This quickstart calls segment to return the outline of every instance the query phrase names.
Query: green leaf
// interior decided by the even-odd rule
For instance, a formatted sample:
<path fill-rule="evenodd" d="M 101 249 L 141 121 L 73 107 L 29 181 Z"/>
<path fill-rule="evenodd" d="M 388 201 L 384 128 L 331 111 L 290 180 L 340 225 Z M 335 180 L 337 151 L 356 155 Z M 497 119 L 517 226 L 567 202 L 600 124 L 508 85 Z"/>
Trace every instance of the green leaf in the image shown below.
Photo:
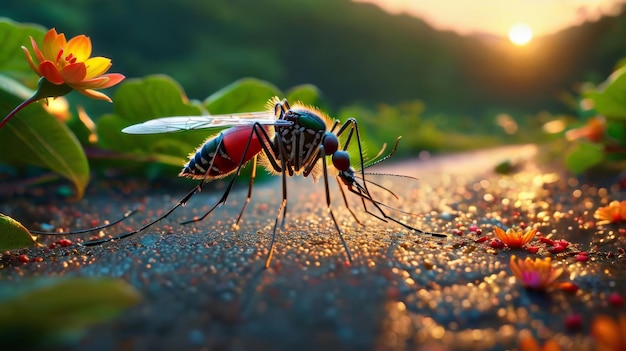
<path fill-rule="evenodd" d="M 620 121 L 612 120 L 608 120 L 606 124 L 606 135 L 613 140 L 618 143 L 622 145 L 626 145 L 626 123 Z"/>
<path fill-rule="evenodd" d="M 129 79 L 122 83 L 116 91 L 114 98 L 115 104 L 115 114 L 104 115 L 98 120 L 97 125 L 100 145 L 106 149 L 131 153 L 133 152 L 146 155 L 156 154 L 157 159 L 161 155 L 175 156 L 180 159 L 180 166 L 187 155 L 197 147 L 207 136 L 207 131 L 189 131 L 178 133 L 172 133 L 149 135 L 134 135 L 122 133 L 122 129 L 130 125 L 140 123 L 151 119 L 170 116 L 202 115 L 201 108 L 189 102 L 182 89 L 174 80 L 167 76 L 159 75 L 146 77 L 141 79 Z"/>
<path fill-rule="evenodd" d="M 89 167 L 87 159 L 81 145 L 71 131 L 55 117 L 47 113 L 42 107 L 40 102 L 35 102 L 23 109 L 0 130 L 0 162 L 18 166 L 26 164 L 30 164 L 51 170 L 69 179 L 75 186 L 78 199 L 82 196 L 89 180 Z M 15 107 L 33 94 L 29 90 L 17 82 L 6 77 L 0 76 L 0 116 L 5 116 Z"/>
<path fill-rule="evenodd" d="M 36 246 L 36 242 L 34 238 L 26 228 L 22 224 L 10 217 L 0 213 L 0 250 L 10 250 L 23 248 Z"/>
<path fill-rule="evenodd" d="M 244 112 L 250 112 L 267 110 L 267 103 L 272 97 L 281 95 L 280 89 L 269 83 L 261 80 L 251 78 L 243 78 L 221 89 L 207 98 L 203 103 L 211 114 L 222 114 Z"/>
<path fill-rule="evenodd" d="M 605 156 L 603 145 L 587 142 L 579 142 L 574 148 L 566 157 L 565 162 L 568 169 L 574 173 L 578 174 L 602 162 Z"/>
<path fill-rule="evenodd" d="M 36 42 L 41 43 L 45 33 L 45 29 L 40 26 L 28 24 L 22 24 L 16 23 L 3 17 L 0 21 L 0 71 L 11 74 L 15 78 L 21 78 L 32 79 L 32 83 L 36 83 L 38 77 L 32 71 L 21 48 L 23 46 L 31 50 L 30 37 L 34 38 Z"/>
<path fill-rule="evenodd" d="M 0 284 L 0 339 L 6 340 L 10 343 L 24 347 L 38 344 L 49 338 L 53 338 L 62 333 L 78 332 L 96 323 L 104 322 L 115 317 L 128 308 L 138 303 L 141 299 L 140 293 L 131 285 L 121 279 L 105 277 L 99 278 L 75 277 L 77 278 L 44 278 L 27 281 L 17 284 L 13 282 Z"/>
<path fill-rule="evenodd" d="M 617 119 L 626 121 L 626 67 L 622 67 L 613 73 L 611 75 L 603 84 L 603 89 L 588 92 L 587 94 L 594 102 L 594 106 L 596 111 L 604 116 L 608 119 Z"/>
<path fill-rule="evenodd" d="M 304 84 L 293 87 L 287 91 L 286 96 L 287 100 L 292 103 L 298 101 L 304 104 L 313 106 L 324 109 L 321 103 L 320 93 L 319 89 L 315 86 L 311 84 Z"/>

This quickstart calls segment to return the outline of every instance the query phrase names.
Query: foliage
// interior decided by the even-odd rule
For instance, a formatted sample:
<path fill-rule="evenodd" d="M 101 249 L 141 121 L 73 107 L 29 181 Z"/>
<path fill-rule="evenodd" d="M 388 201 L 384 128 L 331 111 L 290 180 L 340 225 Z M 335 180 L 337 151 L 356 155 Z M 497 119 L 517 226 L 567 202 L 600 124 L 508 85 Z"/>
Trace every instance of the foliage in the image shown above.
<path fill-rule="evenodd" d="M 66 125 L 45 111 L 40 104 L 30 106 L 19 112 L 19 117 L 13 120 L 0 130 L 0 149 L 5 151 L 0 154 L 0 162 L 19 167 L 30 164 L 50 169 L 71 180 L 76 188 L 76 197 L 81 197 L 88 182 L 89 176 L 89 166 L 83 149 L 73 134 Z M 0 115 L 5 116 L 18 104 L 33 95 L 32 90 L 8 76 L 20 76 L 31 69 L 26 60 L 22 59 L 23 65 L 18 64 L 13 55 L 5 54 L 0 61 Z M 38 32 L 37 37 L 43 35 L 43 30 L 39 31 L 38 27 L 32 26 L 19 25 L 8 21 L 0 21 L 0 37 L 6 38 L 0 44 L 0 51 L 23 54 L 16 45 L 21 39 L 24 44 L 28 41 L 28 35 Z"/>
<path fill-rule="evenodd" d="M 3 1 L 1 14 L 17 20 L 39 23 L 75 34 L 87 32 L 98 45 L 99 50 L 115 60 L 114 68 L 130 77 L 140 77 L 165 71 L 182 85 L 190 96 L 202 96 L 242 77 L 250 76 L 269 81 L 283 88 L 310 82 L 325 93 L 330 104 L 336 108 L 359 101 L 381 101 L 393 104 L 418 98 L 428 102 L 430 113 L 452 115 L 471 114 L 478 120 L 497 100 L 507 111 L 519 110 L 525 115 L 545 109 L 560 112 L 567 112 L 553 95 L 582 81 L 598 82 L 608 74 L 612 63 L 626 54 L 626 47 L 623 43 L 625 16 L 607 16 L 546 36 L 534 38 L 530 46 L 514 49 L 506 39 L 481 33 L 471 36 L 462 36 L 450 31 L 437 31 L 422 20 L 405 14 L 390 15 L 374 5 L 346 0 L 257 1 L 197 0 L 155 2 L 150 0 L 110 1 L 58 0 L 52 2 L 38 0 Z M 93 104 L 94 108 L 107 108 L 100 104 Z M 136 16 L 147 12 L 150 16 Z"/>
<path fill-rule="evenodd" d="M 5 215 L 0 213 L 0 232 L 2 235 L 0 238 L 0 250 L 9 250 L 35 246 L 36 241 L 26 228 L 18 222 L 11 218 Z"/>
<path fill-rule="evenodd" d="M 28 280 L 20 283 L 8 282 L 0 284 L 0 336 L 4 347 L 16 346 L 21 349 L 31 349 L 45 343 L 49 347 L 51 342 L 65 343 L 91 325 L 109 320 L 140 301 L 142 296 L 136 289 L 122 279 L 104 277 L 100 278 L 75 277 L 51 279 L 41 278 Z"/>
<path fill-rule="evenodd" d="M 178 84 L 167 76 L 150 76 L 145 78 L 128 80 L 120 86 L 115 95 L 115 113 L 102 116 L 97 123 L 100 145 L 104 149 L 115 151 L 135 160 L 157 161 L 182 167 L 189 154 L 215 131 L 200 130 L 154 135 L 130 135 L 120 132 L 124 127 L 159 117 L 210 114 L 223 114 L 267 110 L 267 101 L 274 96 L 283 96 L 282 92 L 269 83 L 257 79 L 247 78 L 239 80 L 214 93 L 201 102 L 189 101 Z M 317 90 L 309 85 L 292 88 L 291 93 L 301 97 L 304 103 L 313 103 L 318 99 Z"/>
<path fill-rule="evenodd" d="M 617 169 L 623 169 L 626 165 L 626 67 L 621 67 L 616 70 L 604 83 L 597 87 L 587 88 L 582 94 L 580 103 L 582 116 L 590 116 L 584 126 L 568 131 L 566 136 L 574 142 L 566 156 L 566 167 L 577 174 L 597 166 L 603 165 Z"/>

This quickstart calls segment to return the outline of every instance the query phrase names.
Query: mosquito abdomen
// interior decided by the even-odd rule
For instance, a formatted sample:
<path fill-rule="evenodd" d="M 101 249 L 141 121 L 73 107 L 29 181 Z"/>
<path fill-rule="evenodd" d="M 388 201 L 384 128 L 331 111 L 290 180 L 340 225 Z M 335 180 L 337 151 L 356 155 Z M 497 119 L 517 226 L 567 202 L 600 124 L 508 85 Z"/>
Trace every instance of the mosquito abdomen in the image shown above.
<path fill-rule="evenodd" d="M 197 179 L 203 179 L 208 180 L 225 177 L 235 171 L 239 165 L 247 162 L 260 152 L 262 148 L 259 140 L 253 132 L 253 126 L 241 126 L 229 128 L 210 138 L 191 155 L 189 161 L 184 167 L 179 176 Z"/>

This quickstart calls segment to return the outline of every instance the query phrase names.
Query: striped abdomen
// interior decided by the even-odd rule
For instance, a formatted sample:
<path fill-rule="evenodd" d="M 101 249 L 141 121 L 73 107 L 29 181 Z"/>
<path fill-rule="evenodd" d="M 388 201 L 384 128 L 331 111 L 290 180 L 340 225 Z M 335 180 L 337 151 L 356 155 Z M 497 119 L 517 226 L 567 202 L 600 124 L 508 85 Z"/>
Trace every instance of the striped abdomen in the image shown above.
<path fill-rule="evenodd" d="M 197 179 L 204 179 L 209 180 L 224 177 L 235 171 L 240 163 L 245 163 L 262 151 L 261 143 L 257 137 L 253 132 L 253 126 L 237 126 L 225 130 L 216 135 L 211 137 L 200 146 L 194 154 L 190 155 L 189 161 L 184 167 L 179 176 Z M 250 138 L 252 138 L 246 154 L 244 155 L 246 144 Z"/>

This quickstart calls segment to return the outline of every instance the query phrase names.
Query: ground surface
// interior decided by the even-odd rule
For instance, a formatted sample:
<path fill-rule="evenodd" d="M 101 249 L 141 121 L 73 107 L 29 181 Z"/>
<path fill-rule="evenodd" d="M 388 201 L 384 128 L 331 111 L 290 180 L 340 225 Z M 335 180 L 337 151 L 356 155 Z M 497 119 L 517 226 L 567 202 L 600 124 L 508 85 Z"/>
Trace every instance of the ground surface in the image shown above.
<path fill-rule="evenodd" d="M 539 152 L 535 146 L 522 146 L 387 165 L 381 171 L 415 176 L 421 180 L 379 175 L 371 178 L 399 194 L 399 201 L 383 191 L 376 194 L 379 202 L 417 215 L 388 211 L 414 227 L 450 234 L 447 239 L 432 238 L 363 214 L 361 203 L 353 199 L 351 206 L 364 224 L 359 227 L 343 205 L 336 185 L 331 183 L 334 210 L 355 260 L 347 265 L 345 253 L 326 210 L 322 183 L 312 185 L 310 178 L 289 182 L 289 211 L 285 226 L 279 233 L 271 269 L 263 269 L 280 194 L 279 179 L 259 184 L 238 231 L 230 228 L 247 193 L 243 188 L 232 193 L 229 203 L 201 223 L 182 226 L 177 223 L 202 213 L 219 198 L 221 191 L 204 191 L 167 219 L 135 237 L 95 247 L 74 246 L 52 250 L 30 249 L 10 253 L 44 258 L 42 262 L 23 263 L 5 258 L 0 274 L 1 284 L 17 284 L 33 276 L 114 276 L 129 282 L 143 294 L 143 301 L 113 321 L 90 328 L 74 347 L 78 350 L 462 350 L 498 350 L 516 348 L 521 331 L 528 330 L 539 340 L 554 339 L 565 349 L 594 349 L 588 332 L 594 315 L 624 313 L 621 306 L 608 303 L 610 293 L 626 294 L 626 273 L 622 251 L 626 238 L 620 226 L 595 227 L 594 210 L 612 200 L 625 200 L 626 194 L 611 178 L 599 180 L 571 177 L 535 162 Z M 185 189 L 169 190 L 119 182 L 91 188 L 85 199 L 77 203 L 53 202 L 45 197 L 14 196 L 0 204 L 0 210 L 36 230 L 38 222 L 82 228 L 105 218 L 116 218 L 122 211 L 143 203 L 145 210 L 105 233 L 117 233 L 137 227 L 165 210 L 185 194 Z M 545 236 L 573 243 L 564 253 L 552 256 L 556 265 L 567 269 L 562 280 L 574 282 L 581 290 L 571 293 L 556 289 L 543 294 L 525 290 L 508 269 L 510 255 L 538 257 L 551 256 L 544 245 L 537 254 L 490 247 L 494 225 L 507 228 L 523 224 L 537 228 Z M 520 161 L 516 171 L 509 175 L 494 174 L 494 166 L 507 158 Z M 574 314 L 582 317 L 580 328 L 571 328 L 566 321 Z M 590 251 L 588 262 L 577 262 L 573 256 L 579 251 Z"/>

